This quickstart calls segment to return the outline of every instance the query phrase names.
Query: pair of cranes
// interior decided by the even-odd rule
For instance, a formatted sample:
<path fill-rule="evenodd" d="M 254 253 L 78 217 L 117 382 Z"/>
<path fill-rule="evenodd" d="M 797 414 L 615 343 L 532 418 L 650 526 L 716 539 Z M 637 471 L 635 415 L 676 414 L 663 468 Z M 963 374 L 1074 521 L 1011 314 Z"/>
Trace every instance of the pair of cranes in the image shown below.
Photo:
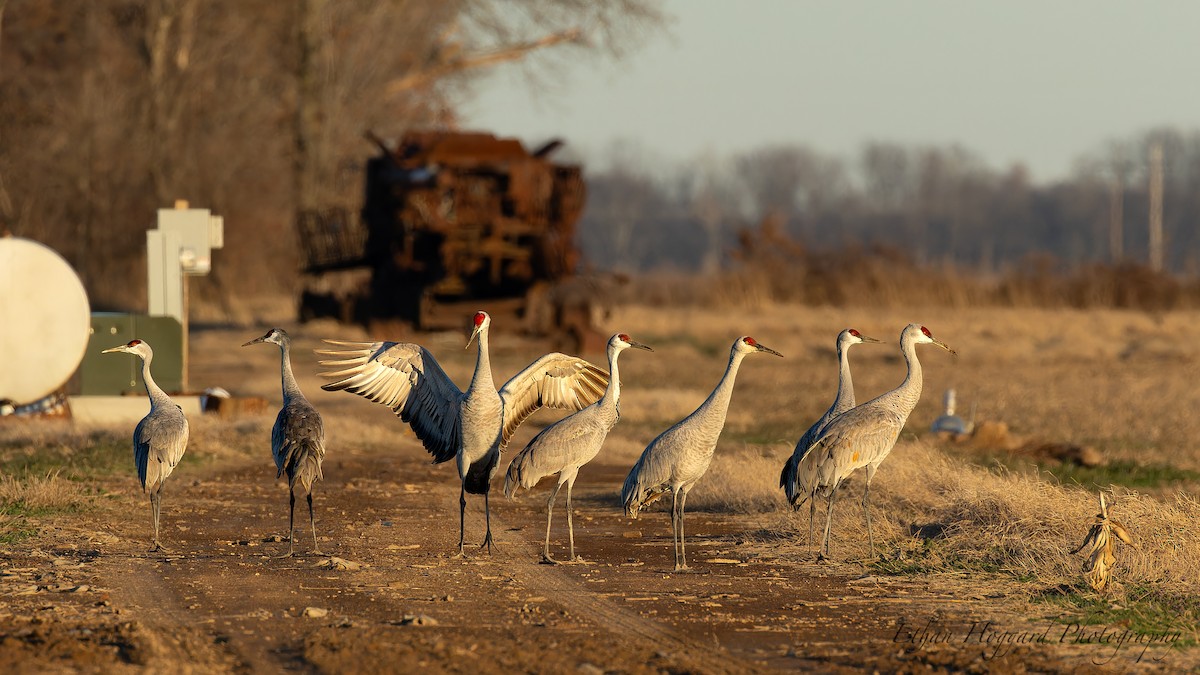
<path fill-rule="evenodd" d="M 335 358 L 321 363 L 342 368 L 322 375 L 336 380 L 323 386 L 327 390 L 344 390 L 388 406 L 411 427 L 438 464 L 456 458 L 461 483 L 459 556 L 464 554 L 466 493 L 484 495 L 487 531 L 481 547 L 492 548 L 488 494 L 501 454 L 522 421 L 542 406 L 576 411 L 540 432 L 510 463 L 503 488 L 509 498 L 519 488 L 530 488 L 547 475 L 558 474 L 558 481 L 549 498 L 543 561 L 550 563 L 549 542 L 554 500 L 564 483 L 567 487 L 569 557 L 574 560 L 571 493 L 579 468 L 594 458 L 620 415 L 618 357 L 627 348 L 652 349 L 619 332 L 608 341 L 608 373 L 577 357 L 554 353 L 538 358 L 497 391 L 492 380 L 488 344 L 489 315 L 478 311 L 467 346 L 479 338 L 475 371 L 467 391 L 459 391 L 428 350 L 414 343 L 326 341 L 340 349 L 317 352 Z M 954 352 L 916 323 L 903 330 L 900 342 L 909 373 L 900 387 L 855 408 L 847 356 L 849 345 L 876 341 L 848 328 L 839 335 L 837 344 L 841 373 L 836 403 L 802 438 L 781 474 L 781 484 L 795 508 L 810 500 L 810 539 L 817 495 L 828 499 L 823 553 L 827 555 L 833 500 L 841 481 L 859 467 L 868 468 L 863 503 L 873 551 L 868 501 L 870 480 L 892 447 L 920 395 L 922 376 L 914 345 L 927 342 Z M 621 493 L 626 513 L 635 518 L 639 510 L 668 491 L 672 493 L 672 529 L 677 570 L 687 570 L 683 518 L 687 493 L 707 471 L 724 424 L 738 368 L 745 355 L 760 352 L 782 355 L 745 335 L 734 342 L 724 376 L 700 408 L 652 440 L 627 477 Z M 311 488 L 321 475 L 324 441 L 320 416 L 301 393 L 290 368 L 290 341 L 283 330 L 275 329 L 243 346 L 270 341 L 281 348 L 284 402 L 271 435 L 278 475 L 288 472 L 290 505 L 289 552 L 291 556 L 296 480 L 306 490 L 315 546 Z M 152 352 L 146 343 L 138 340 L 106 351 L 140 355 L 152 410 L 134 432 L 135 457 L 144 490 L 150 491 L 154 526 L 154 549 L 158 550 L 159 497 L 162 484 L 187 447 L 187 420 L 154 382 L 149 371 Z"/>
<path fill-rule="evenodd" d="M 822 559 L 829 554 L 829 539 L 834 499 L 841 484 L 855 470 L 866 467 L 866 478 L 862 504 L 866 521 L 869 545 L 873 556 L 874 550 L 869 503 L 870 484 L 879 466 L 890 453 L 921 395 L 923 374 L 916 352 L 917 344 L 932 344 L 956 355 L 954 350 L 933 336 L 926 327 L 914 323 L 906 326 L 901 332 L 900 346 L 907 365 L 907 374 L 900 386 L 856 407 L 848 356 L 849 348 L 856 344 L 882 342 L 851 329 L 842 330 L 836 342 L 840 370 L 837 394 L 831 407 L 801 437 L 780 475 L 780 486 L 795 509 L 799 509 L 807 500 L 810 504 L 809 539 L 811 543 L 817 496 L 827 498 L 825 530 L 819 555 Z"/>
<path fill-rule="evenodd" d="M 325 452 L 322 417 L 303 395 L 293 374 L 290 358 L 290 338 L 284 330 L 273 328 L 261 337 L 247 342 L 242 347 L 266 342 L 280 347 L 283 403 L 272 430 L 272 450 L 278 478 L 286 472 L 289 485 L 289 548 L 284 558 L 294 553 L 294 522 L 295 490 L 298 483 L 306 492 L 315 553 L 320 553 L 316 537 L 312 498 L 312 485 L 323 476 L 321 467 Z M 136 425 L 133 436 L 134 459 L 142 489 L 150 495 L 153 529 L 151 553 L 166 550 L 159 541 L 161 494 L 164 483 L 185 453 L 190 427 L 184 413 L 154 381 L 150 370 L 154 351 L 146 341 L 135 339 L 126 344 L 104 350 L 103 353 L 127 353 L 141 358 L 143 380 L 151 405 L 150 412 Z"/>

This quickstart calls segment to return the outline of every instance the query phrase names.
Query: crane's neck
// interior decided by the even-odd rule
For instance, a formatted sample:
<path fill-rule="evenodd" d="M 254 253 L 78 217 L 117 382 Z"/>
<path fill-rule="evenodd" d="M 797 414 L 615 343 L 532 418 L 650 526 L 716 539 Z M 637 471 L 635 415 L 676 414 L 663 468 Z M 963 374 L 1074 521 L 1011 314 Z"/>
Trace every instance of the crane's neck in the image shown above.
<path fill-rule="evenodd" d="M 290 342 L 284 342 L 280 345 L 281 353 L 281 365 L 282 391 L 285 402 L 289 401 L 296 398 L 301 398 L 302 394 L 294 375 L 291 364 L 290 353 Z"/>
<path fill-rule="evenodd" d="M 838 388 L 833 408 L 838 415 L 855 406 L 855 398 L 850 367 L 848 357 L 849 345 L 843 345 L 838 343 L 839 375 Z"/>
<path fill-rule="evenodd" d="M 618 365 L 618 357 L 622 350 L 611 344 L 608 348 L 609 381 L 605 392 L 598 403 L 599 405 L 617 410 L 619 415 L 620 379 Z"/>
<path fill-rule="evenodd" d="M 158 405 L 162 405 L 172 403 L 167 395 L 157 384 L 154 380 L 151 374 L 151 364 L 153 357 L 153 352 L 142 356 L 142 374 L 145 387 L 148 395 L 151 400 L 152 407 Z"/>
<path fill-rule="evenodd" d="M 488 331 L 484 329 L 478 333 L 477 357 L 475 369 L 467 392 L 468 396 L 479 393 L 490 393 L 498 396 L 493 380 L 492 371 L 490 363 Z"/>
<path fill-rule="evenodd" d="M 730 356 L 726 371 L 716 387 L 706 400 L 697 410 L 694 415 L 698 417 L 716 416 L 723 421 L 727 413 L 734 387 L 735 380 L 742 361 L 747 354 L 733 349 Z"/>
<path fill-rule="evenodd" d="M 893 399 L 893 404 L 907 416 L 915 407 L 920 397 L 922 390 L 923 374 L 921 365 L 917 357 L 915 341 L 906 340 L 902 342 L 902 349 L 908 368 L 907 376 L 898 388 L 888 395 Z"/>

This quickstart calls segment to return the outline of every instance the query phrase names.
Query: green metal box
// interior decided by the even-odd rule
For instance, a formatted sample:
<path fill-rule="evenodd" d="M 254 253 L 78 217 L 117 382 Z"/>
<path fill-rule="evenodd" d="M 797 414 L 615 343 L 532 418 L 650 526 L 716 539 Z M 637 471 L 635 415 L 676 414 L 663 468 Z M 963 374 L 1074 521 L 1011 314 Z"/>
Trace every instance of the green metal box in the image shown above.
<path fill-rule="evenodd" d="M 117 395 L 129 393 L 144 394 L 140 359 L 134 355 L 115 353 L 103 355 L 102 350 L 125 344 L 136 338 L 143 340 L 150 344 L 154 352 L 152 367 L 155 382 L 168 393 L 179 393 L 183 383 L 182 326 L 174 317 L 136 314 L 98 312 L 91 315 L 91 332 L 87 348 L 79 369 L 80 393 L 84 395 Z"/>

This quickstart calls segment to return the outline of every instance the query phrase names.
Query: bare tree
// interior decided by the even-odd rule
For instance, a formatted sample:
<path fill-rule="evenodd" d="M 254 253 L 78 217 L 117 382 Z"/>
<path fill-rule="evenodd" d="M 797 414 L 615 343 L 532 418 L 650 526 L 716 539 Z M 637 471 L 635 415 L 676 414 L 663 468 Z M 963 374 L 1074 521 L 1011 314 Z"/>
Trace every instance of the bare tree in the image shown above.
<path fill-rule="evenodd" d="M 474 71 L 505 59 L 520 59 L 552 44 L 589 53 L 622 44 L 629 24 L 658 15 L 655 0 L 550 1 L 454 0 L 303 0 L 297 4 L 257 0 L 0 0 L 0 140 L 0 215 L 15 231 L 51 243 L 82 271 L 96 306 L 134 309 L 143 303 L 143 230 L 152 225 L 154 210 L 182 197 L 226 215 L 227 241 L 213 274 L 195 287 L 200 295 L 217 296 L 234 276 L 241 295 L 289 290 L 297 268 L 291 218 L 297 206 L 352 203 L 359 198 L 357 182 L 340 179 L 372 150 L 361 135 L 370 128 L 387 135 L 415 125 L 453 125 L 455 100 L 469 89 Z M 611 28 L 611 40 L 590 40 Z"/>

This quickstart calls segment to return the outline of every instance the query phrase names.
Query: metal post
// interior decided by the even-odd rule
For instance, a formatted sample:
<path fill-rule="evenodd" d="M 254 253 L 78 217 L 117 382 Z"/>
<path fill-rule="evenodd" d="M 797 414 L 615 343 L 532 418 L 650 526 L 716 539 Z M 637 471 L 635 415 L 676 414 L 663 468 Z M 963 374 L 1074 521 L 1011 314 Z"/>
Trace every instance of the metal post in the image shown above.
<path fill-rule="evenodd" d="M 1110 185 L 1110 254 L 1111 262 L 1115 264 L 1120 263 L 1124 257 L 1123 248 L 1123 197 L 1124 187 L 1122 177 L 1114 176 Z"/>
<path fill-rule="evenodd" d="M 1161 143 L 1155 141 L 1150 148 L 1149 165 L 1149 267 L 1156 272 L 1162 271 L 1163 263 L 1163 241 L 1162 218 L 1163 196 L 1163 149 Z"/>
<path fill-rule="evenodd" d="M 187 394 L 189 390 L 189 288 L 188 275 L 182 275 L 182 308 L 181 331 L 182 335 L 181 364 L 181 393 Z"/>

